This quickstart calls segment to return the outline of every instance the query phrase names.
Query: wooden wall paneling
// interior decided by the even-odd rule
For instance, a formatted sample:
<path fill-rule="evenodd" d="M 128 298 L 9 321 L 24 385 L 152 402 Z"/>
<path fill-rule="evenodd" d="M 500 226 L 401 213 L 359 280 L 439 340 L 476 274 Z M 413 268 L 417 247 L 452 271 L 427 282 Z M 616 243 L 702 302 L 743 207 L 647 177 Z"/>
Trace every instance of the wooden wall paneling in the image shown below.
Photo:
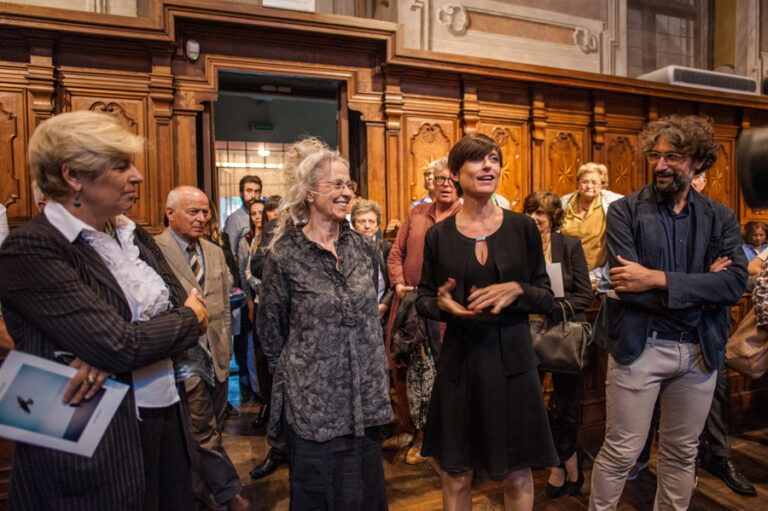
<path fill-rule="evenodd" d="M 423 184 L 423 171 L 426 166 L 433 161 L 447 155 L 457 137 L 455 133 L 456 120 L 450 119 L 431 118 L 415 116 L 407 116 L 405 122 L 407 137 L 407 160 L 405 172 L 408 186 L 408 201 L 413 202 L 424 196 L 427 192 Z"/>
<path fill-rule="evenodd" d="M 480 119 L 480 107 L 478 99 L 478 85 L 476 81 L 466 78 L 462 82 L 463 93 L 461 105 L 461 111 L 460 116 L 462 124 L 463 135 L 474 133 L 477 129 L 477 126 Z"/>
<path fill-rule="evenodd" d="M 90 110 L 110 114 L 120 119 L 128 131 L 151 140 L 147 120 L 147 95 L 131 95 L 105 94 L 101 91 L 93 91 L 77 89 L 68 89 L 65 85 L 62 90 L 66 103 L 65 111 Z M 144 227 L 152 224 L 150 212 L 158 198 L 153 191 L 152 185 L 156 172 L 150 158 L 151 147 L 136 156 L 134 164 L 144 177 L 144 182 L 137 186 L 137 200 L 127 215 Z"/>
<path fill-rule="evenodd" d="M 531 108 L 531 145 L 530 149 L 531 167 L 530 173 L 531 177 L 531 186 L 532 190 L 537 190 L 546 189 L 546 181 L 544 177 L 546 173 L 545 152 L 545 145 L 548 122 L 546 103 L 543 93 L 540 91 L 534 91 L 532 95 Z"/>
<path fill-rule="evenodd" d="M 719 145 L 718 152 L 718 158 L 712 167 L 707 170 L 707 184 L 704 190 L 705 195 L 730 207 L 736 212 L 738 199 L 737 194 L 733 193 L 732 186 L 733 186 L 732 179 L 735 175 L 734 158 L 735 140 L 729 139 L 718 138 L 717 141 Z"/>
<path fill-rule="evenodd" d="M 642 157 L 637 150 L 637 136 L 632 134 L 612 132 L 607 132 L 605 136 L 605 153 L 606 157 L 605 164 L 608 168 L 609 180 L 607 188 L 614 192 L 624 195 L 632 193 L 637 189 L 635 185 L 638 169 L 643 169 L 642 165 L 638 165 L 638 160 Z"/>
<path fill-rule="evenodd" d="M 528 128 L 527 123 L 515 124 L 505 124 L 487 121 L 481 121 L 477 126 L 477 131 L 494 139 L 501 146 L 503 163 L 497 193 L 508 199 L 512 210 L 520 212 L 522 208 L 522 201 L 531 190 L 528 162 L 528 152 L 529 144 L 527 138 Z"/>
<path fill-rule="evenodd" d="M 387 198 L 386 207 L 389 219 L 385 231 L 394 232 L 402 222 L 410 209 L 410 205 L 408 201 L 409 189 L 404 168 L 402 132 L 404 98 L 400 88 L 400 76 L 390 74 L 386 76 L 384 96 L 385 128 L 386 139 L 384 151 L 386 156 L 385 161 L 389 194 Z"/>
<path fill-rule="evenodd" d="M 605 101 L 600 94 L 594 93 L 592 99 L 592 107 L 590 123 L 591 135 L 591 139 L 592 143 L 589 157 L 592 162 L 604 163 L 607 161 L 605 141 L 605 135 L 607 131 L 607 125 Z"/>
<path fill-rule="evenodd" d="M 28 187 L 26 177 L 26 162 L 24 118 L 25 107 L 23 90 L 4 90 L 0 89 L 0 203 L 8 208 L 8 219 L 10 225 L 17 225 L 23 222 L 28 215 Z"/>
<path fill-rule="evenodd" d="M 546 136 L 544 144 L 545 164 L 543 180 L 544 184 L 543 189 L 554 192 L 559 196 L 572 192 L 576 189 L 576 174 L 579 168 L 585 161 L 585 135 L 583 130 L 579 130 L 569 126 L 555 127 L 550 123 L 546 130 Z"/>
<path fill-rule="evenodd" d="M 168 192 L 176 185 L 168 181 L 167 176 L 173 175 L 174 154 L 173 113 L 174 89 L 170 65 L 172 53 L 170 48 L 159 46 L 152 49 L 152 71 L 149 76 L 148 133 L 152 143 L 149 148 L 151 159 L 150 171 L 145 177 L 145 189 L 151 189 L 150 196 L 155 199 L 149 202 L 149 209 L 148 216 L 152 231 L 161 231 L 164 214 L 164 205 Z"/>

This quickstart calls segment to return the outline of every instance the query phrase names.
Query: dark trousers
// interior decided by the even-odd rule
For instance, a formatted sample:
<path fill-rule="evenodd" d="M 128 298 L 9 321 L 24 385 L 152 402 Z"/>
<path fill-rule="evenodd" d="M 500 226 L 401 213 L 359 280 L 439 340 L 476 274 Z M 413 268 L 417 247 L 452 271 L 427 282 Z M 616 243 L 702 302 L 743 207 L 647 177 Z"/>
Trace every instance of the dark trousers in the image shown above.
<path fill-rule="evenodd" d="M 363 436 L 344 435 L 325 442 L 316 442 L 299 438 L 286 423 L 289 451 L 290 489 L 290 511 L 384 511 L 388 509 L 387 504 L 384 473 L 381 452 L 381 434 L 380 427 L 366 428 Z"/>
<path fill-rule="evenodd" d="M 222 446 L 221 427 L 224 423 L 220 419 L 226 406 L 228 386 L 227 382 L 216 382 L 215 387 L 211 388 L 198 377 L 192 377 L 185 382 L 190 416 L 190 422 L 195 443 L 193 458 L 194 471 L 193 476 L 195 497 L 204 498 L 210 493 L 219 504 L 227 502 L 241 491 L 240 479 L 231 460 Z"/>
<path fill-rule="evenodd" d="M 140 416 L 139 427 L 143 454 L 146 489 L 143 511 L 156 511 L 173 509 L 184 510 L 194 510 L 194 502 L 192 494 L 190 463 L 180 415 L 181 408 L 178 403 L 169 407 L 161 408 L 140 408 Z"/>
<path fill-rule="evenodd" d="M 553 391 L 550 400 L 549 420 L 554 444 L 561 463 L 565 462 L 575 453 L 577 446 L 578 429 L 581 418 L 581 375 L 575 374 L 552 373 Z"/>
<path fill-rule="evenodd" d="M 715 389 L 712 403 L 702 436 L 702 445 L 705 445 L 709 455 L 729 458 L 731 454 L 731 443 L 732 439 L 730 394 L 727 364 L 723 363 L 718 370 Z"/>
<path fill-rule="evenodd" d="M 248 373 L 248 333 L 252 328 L 252 324 L 248 317 L 248 308 L 245 306 L 241 308 L 241 329 L 238 335 L 233 336 L 233 351 L 234 357 L 239 369 L 239 380 L 241 388 L 245 387 L 249 390 L 251 390 L 249 374 Z M 241 396 L 242 400 L 250 399 L 251 393 L 247 396 Z"/>

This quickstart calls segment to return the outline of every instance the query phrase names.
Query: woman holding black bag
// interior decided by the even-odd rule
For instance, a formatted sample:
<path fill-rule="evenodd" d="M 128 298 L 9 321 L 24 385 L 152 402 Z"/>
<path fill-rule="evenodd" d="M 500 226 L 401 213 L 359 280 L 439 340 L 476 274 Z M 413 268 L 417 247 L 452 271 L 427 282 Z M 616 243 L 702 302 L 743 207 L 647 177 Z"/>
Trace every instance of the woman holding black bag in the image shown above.
<path fill-rule="evenodd" d="M 563 310 L 557 301 L 566 300 L 574 310 L 574 317 L 568 319 L 580 322 L 587 321 L 583 310 L 591 304 L 593 297 L 588 267 L 581 243 L 578 239 L 558 233 L 564 214 L 559 197 L 548 191 L 536 191 L 524 198 L 523 212 L 535 220 L 541 235 L 543 252 L 547 263 L 561 263 L 564 297 L 557 299 L 549 316 L 556 321 L 563 321 Z M 582 467 L 582 453 L 577 444 L 577 438 L 581 407 L 581 375 L 552 372 L 553 390 L 550 402 L 550 425 L 555 445 L 561 464 L 551 469 L 546 491 L 548 497 L 557 498 L 566 494 L 572 495 L 579 491 L 584 482 Z"/>

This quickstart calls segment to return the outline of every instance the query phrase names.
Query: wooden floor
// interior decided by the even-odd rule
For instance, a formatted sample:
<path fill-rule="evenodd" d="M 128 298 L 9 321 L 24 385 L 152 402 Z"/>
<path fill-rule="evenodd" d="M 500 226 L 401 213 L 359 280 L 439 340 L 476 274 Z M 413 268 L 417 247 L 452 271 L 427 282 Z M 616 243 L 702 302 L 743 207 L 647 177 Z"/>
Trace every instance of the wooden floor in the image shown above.
<path fill-rule="evenodd" d="M 266 478 L 253 482 L 248 472 L 266 455 L 265 429 L 253 430 L 250 425 L 259 405 L 253 402 L 240 404 L 235 385 L 231 385 L 230 401 L 240 408 L 240 416 L 227 421 L 224 438 L 225 447 L 236 465 L 247 496 L 252 500 L 255 510 L 288 510 L 288 469 L 284 466 Z M 755 425 L 755 429 L 738 435 L 733 444 L 733 458 L 737 466 L 758 490 L 758 497 L 742 497 L 729 490 L 720 480 L 701 470 L 698 486 L 691 501 L 690 510 L 744 510 L 759 511 L 768 509 L 768 422 Z M 429 463 L 412 466 L 404 464 L 404 451 L 384 451 L 384 463 L 390 511 L 436 511 L 441 509 L 440 477 Z M 656 484 L 654 452 L 648 469 L 643 471 L 637 479 L 627 483 L 618 510 L 652 510 Z M 544 494 L 547 470 L 534 470 L 535 510 L 587 510 L 591 461 L 585 464 L 587 481 L 580 496 L 550 500 Z M 488 481 L 474 484 L 473 510 L 480 511 L 503 510 L 503 489 L 500 483 Z"/>

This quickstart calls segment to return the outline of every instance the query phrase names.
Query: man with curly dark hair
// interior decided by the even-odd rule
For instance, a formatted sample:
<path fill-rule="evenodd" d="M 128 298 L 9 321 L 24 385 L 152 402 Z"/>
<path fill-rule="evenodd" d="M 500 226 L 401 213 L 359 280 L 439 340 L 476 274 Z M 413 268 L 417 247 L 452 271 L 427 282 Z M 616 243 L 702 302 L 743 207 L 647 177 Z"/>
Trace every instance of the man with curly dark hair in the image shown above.
<path fill-rule="evenodd" d="M 711 124 L 695 116 L 670 116 L 648 123 L 638 139 L 654 176 L 651 184 L 614 202 L 608 210 L 606 234 L 612 290 L 606 296 L 596 322 L 595 340 L 610 352 L 606 384 L 606 431 L 604 443 L 594 463 L 589 510 L 615 510 L 629 471 L 643 447 L 657 398 L 661 401 L 656 509 L 687 510 L 691 495 L 699 437 L 708 414 L 716 381 L 716 372 L 723 360 L 729 325 L 729 307 L 741 298 L 747 280 L 746 261 L 741 245 L 740 226 L 732 210 L 692 190 L 692 177 L 712 166 L 717 158 L 718 147 Z"/>

